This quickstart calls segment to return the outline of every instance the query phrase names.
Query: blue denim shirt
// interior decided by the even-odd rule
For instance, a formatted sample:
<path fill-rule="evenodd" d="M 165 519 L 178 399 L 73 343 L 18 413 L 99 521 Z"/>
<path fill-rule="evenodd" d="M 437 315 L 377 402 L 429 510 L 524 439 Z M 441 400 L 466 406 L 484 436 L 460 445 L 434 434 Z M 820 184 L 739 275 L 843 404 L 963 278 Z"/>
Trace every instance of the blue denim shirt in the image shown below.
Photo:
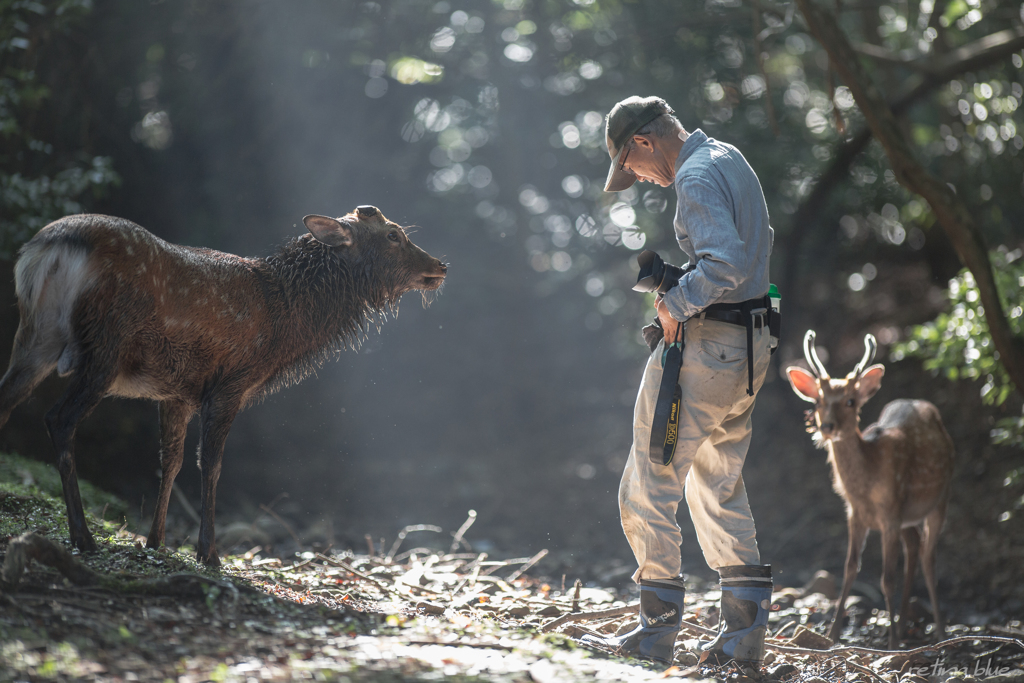
<path fill-rule="evenodd" d="M 675 186 L 678 200 L 674 226 L 678 244 L 695 268 L 684 275 L 679 284 L 665 295 L 666 305 L 673 318 L 683 322 L 713 303 L 737 303 L 765 295 L 769 286 L 769 260 L 774 238 L 763 193 L 755 173 L 737 148 L 709 137 L 697 128 L 685 141 L 676 162 Z"/>

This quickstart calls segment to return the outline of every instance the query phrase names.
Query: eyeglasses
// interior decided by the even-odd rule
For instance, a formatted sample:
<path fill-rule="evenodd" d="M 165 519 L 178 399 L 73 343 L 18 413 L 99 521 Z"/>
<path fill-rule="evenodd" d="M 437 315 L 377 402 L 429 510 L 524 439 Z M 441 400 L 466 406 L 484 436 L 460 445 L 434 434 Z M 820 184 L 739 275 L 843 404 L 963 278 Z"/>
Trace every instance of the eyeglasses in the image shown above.
<path fill-rule="evenodd" d="M 630 146 L 627 146 L 621 160 L 619 170 L 627 174 L 635 176 L 634 171 L 630 169 L 625 166 L 630 150 Z M 631 142 L 626 144 L 631 146 Z"/>

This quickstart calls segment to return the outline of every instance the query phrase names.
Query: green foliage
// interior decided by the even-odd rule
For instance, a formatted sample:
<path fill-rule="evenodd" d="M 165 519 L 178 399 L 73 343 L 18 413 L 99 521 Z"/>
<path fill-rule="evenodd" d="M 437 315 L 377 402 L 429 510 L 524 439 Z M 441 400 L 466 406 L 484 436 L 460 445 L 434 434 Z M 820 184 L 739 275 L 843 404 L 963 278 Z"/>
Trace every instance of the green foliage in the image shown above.
<path fill-rule="evenodd" d="M 37 531 L 53 538 L 66 538 L 68 534 L 66 511 L 59 474 L 55 466 L 11 454 L 0 453 L 0 538 L 16 536 L 29 531 Z M 126 503 L 118 498 L 97 488 L 88 482 L 80 479 L 79 484 L 84 508 L 95 531 L 97 523 L 107 533 L 113 533 L 127 513 Z"/>
<path fill-rule="evenodd" d="M 984 379 L 980 394 L 987 405 L 1002 405 L 1012 393 L 1014 386 L 993 345 L 977 286 L 971 273 L 965 269 L 949 282 L 947 294 L 951 308 L 931 322 L 912 328 L 908 341 L 895 345 L 891 358 L 897 361 L 909 356 L 923 358 L 925 368 L 943 374 L 951 380 L 966 379 Z M 1021 248 L 1011 251 L 1003 248 L 990 254 L 994 275 L 1011 329 L 1016 336 L 1024 333 L 1024 261 Z M 1024 417 L 1001 419 L 992 433 L 993 441 L 1024 447 Z"/>
<path fill-rule="evenodd" d="M 65 150 L 62 154 L 39 121 L 52 96 L 51 89 L 39 80 L 37 69 L 39 60 L 54 38 L 60 40 L 91 11 L 91 0 L 51 0 L 47 2 L 16 0 L 0 0 L 0 208 L 0 258 L 11 258 L 18 246 L 49 222 L 66 214 L 81 212 L 91 199 L 101 197 L 109 186 L 120 182 L 109 158 L 89 155 L 83 150 Z"/>

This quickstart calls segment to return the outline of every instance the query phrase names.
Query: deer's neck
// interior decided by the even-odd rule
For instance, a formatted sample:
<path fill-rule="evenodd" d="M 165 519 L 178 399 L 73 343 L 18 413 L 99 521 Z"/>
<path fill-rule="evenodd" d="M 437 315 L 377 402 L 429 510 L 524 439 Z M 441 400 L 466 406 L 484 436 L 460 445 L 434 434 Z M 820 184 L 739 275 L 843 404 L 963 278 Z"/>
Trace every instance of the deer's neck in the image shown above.
<path fill-rule="evenodd" d="M 840 438 L 830 439 L 827 444 L 829 458 L 834 469 L 837 487 L 841 487 L 846 494 L 855 496 L 866 488 L 872 479 L 872 473 L 874 469 L 874 444 L 865 441 L 858 426 L 851 430 L 841 434 Z"/>
<path fill-rule="evenodd" d="M 276 254 L 266 260 L 270 294 L 276 300 L 270 309 L 281 311 L 276 326 L 300 354 L 332 351 L 356 343 L 369 324 L 386 310 L 387 302 L 357 265 L 350 262 L 310 236 L 303 236 L 292 241 Z"/>

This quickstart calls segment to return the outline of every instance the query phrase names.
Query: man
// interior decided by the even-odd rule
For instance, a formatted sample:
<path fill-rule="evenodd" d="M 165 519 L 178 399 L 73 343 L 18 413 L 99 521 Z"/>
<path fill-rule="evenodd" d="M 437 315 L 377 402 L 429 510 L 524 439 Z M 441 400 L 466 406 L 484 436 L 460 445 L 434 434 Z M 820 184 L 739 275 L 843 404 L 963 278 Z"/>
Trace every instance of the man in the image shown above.
<path fill-rule="evenodd" d="M 632 97 L 617 103 L 606 119 L 607 146 L 612 162 L 604 191 L 624 191 L 637 180 L 676 188 L 678 203 L 674 223 L 676 239 L 689 261 L 677 285 L 656 299 L 657 323 L 643 330 L 652 350 L 635 405 L 633 445 L 619 487 L 621 523 L 639 566 L 632 578 L 641 585 L 640 626 L 626 635 L 599 641 L 622 652 L 670 662 L 683 611 L 684 585 L 681 578 L 680 531 L 675 516 L 684 493 L 706 563 L 719 572 L 722 591 L 721 624 L 718 636 L 702 648 L 712 660 L 759 664 L 763 657 L 764 638 L 772 587 L 770 566 L 761 566 L 754 525 L 741 472 L 751 437 L 751 415 L 769 363 L 771 341 L 765 314 L 769 259 L 773 238 L 763 194 L 756 176 L 737 148 L 707 137 L 702 131 L 686 132 L 664 99 Z M 660 441 L 651 449 L 656 404 L 667 399 L 661 390 L 666 345 L 680 338 L 683 342 L 676 450 L 663 458 Z"/>

